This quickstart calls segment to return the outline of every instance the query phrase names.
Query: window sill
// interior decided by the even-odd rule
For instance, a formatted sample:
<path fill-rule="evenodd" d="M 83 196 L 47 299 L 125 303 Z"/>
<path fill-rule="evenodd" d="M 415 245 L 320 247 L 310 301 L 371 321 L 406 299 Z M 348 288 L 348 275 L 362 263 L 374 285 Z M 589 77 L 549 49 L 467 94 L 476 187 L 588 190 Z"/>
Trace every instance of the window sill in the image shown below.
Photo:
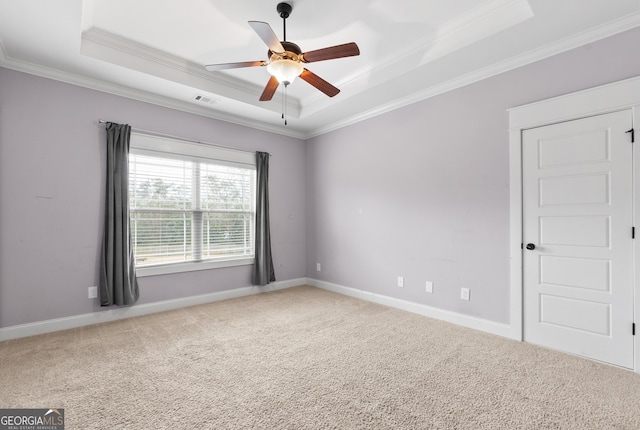
<path fill-rule="evenodd" d="M 136 268 L 136 277 L 144 277 L 161 275 L 178 273 L 205 270 L 220 268 L 241 266 L 254 264 L 254 258 L 246 258 L 242 259 L 236 259 L 194 262 L 178 263 Z"/>

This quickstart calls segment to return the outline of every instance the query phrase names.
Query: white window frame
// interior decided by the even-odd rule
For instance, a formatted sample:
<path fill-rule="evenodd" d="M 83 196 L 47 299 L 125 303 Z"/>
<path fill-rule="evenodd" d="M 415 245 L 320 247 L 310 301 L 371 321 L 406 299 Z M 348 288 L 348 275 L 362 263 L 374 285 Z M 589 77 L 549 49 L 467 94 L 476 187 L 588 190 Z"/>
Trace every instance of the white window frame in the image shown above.
<path fill-rule="evenodd" d="M 130 153 L 134 154 L 179 159 L 197 159 L 207 161 L 215 164 L 256 170 L 256 158 L 254 153 L 220 147 L 203 143 L 197 143 L 166 137 L 136 132 L 132 132 L 130 142 Z M 136 267 L 136 276 L 141 277 L 186 272 L 212 269 L 217 268 L 250 265 L 254 264 L 254 257 L 231 257 L 212 260 L 160 264 L 151 266 Z"/>

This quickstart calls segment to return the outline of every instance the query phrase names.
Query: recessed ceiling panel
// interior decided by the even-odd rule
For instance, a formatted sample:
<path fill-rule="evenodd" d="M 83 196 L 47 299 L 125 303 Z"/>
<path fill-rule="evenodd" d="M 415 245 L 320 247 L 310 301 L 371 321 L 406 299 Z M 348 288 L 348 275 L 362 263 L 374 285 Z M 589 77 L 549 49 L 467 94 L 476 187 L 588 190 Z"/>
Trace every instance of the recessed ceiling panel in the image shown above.
<path fill-rule="evenodd" d="M 0 0 L 0 65 L 72 83 L 171 106 L 182 106 L 210 116 L 300 137 L 316 135 L 492 75 L 640 25 L 640 5 L 637 0 L 611 0 L 604 2 L 529 0 L 395 0 L 366 0 L 340 1 L 292 0 L 293 11 L 287 22 L 287 40 L 297 43 L 304 52 L 355 41 L 360 49 L 360 56 L 310 63 L 307 68 L 342 91 L 330 99 L 303 80 L 296 80 L 287 90 L 287 110 L 292 119 L 284 130 L 281 115 L 284 94 L 280 85 L 271 102 L 257 101 L 270 76 L 263 67 L 213 72 L 206 72 L 203 65 L 227 62 L 268 61 L 266 45 L 246 22 L 253 20 L 268 22 L 279 39 L 284 40 L 282 20 L 276 11 L 277 0 L 189 0 L 55 0 Z M 193 95 L 203 93 L 220 102 L 206 106 L 194 100 Z"/>

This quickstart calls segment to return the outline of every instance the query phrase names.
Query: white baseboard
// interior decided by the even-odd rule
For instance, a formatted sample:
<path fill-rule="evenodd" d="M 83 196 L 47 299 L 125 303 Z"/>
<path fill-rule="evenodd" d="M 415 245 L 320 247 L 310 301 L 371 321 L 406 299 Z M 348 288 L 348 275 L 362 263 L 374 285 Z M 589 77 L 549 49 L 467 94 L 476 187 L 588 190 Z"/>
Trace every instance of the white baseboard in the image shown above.
<path fill-rule="evenodd" d="M 306 284 L 306 277 L 291 280 L 275 282 L 263 287 L 251 286 L 194 296 L 120 308 L 36 322 L 0 328 L 0 341 L 19 338 L 74 328 L 160 312 L 202 304 L 284 289 Z"/>
<path fill-rule="evenodd" d="M 520 340 L 510 325 L 440 309 L 425 305 L 378 294 L 310 278 L 307 278 L 306 284 L 322 289 L 380 304 L 414 313 L 466 327 L 512 339 Z"/>
<path fill-rule="evenodd" d="M 514 333 L 511 326 L 479 318 L 390 297 L 310 278 L 298 278 L 290 280 L 275 282 L 263 287 L 251 286 L 201 295 L 163 301 L 72 316 L 1 328 L 0 329 L 0 341 L 25 337 L 112 321 L 203 304 L 304 285 L 309 285 L 326 290 L 403 310 L 470 328 L 513 339 L 520 340 Z"/>

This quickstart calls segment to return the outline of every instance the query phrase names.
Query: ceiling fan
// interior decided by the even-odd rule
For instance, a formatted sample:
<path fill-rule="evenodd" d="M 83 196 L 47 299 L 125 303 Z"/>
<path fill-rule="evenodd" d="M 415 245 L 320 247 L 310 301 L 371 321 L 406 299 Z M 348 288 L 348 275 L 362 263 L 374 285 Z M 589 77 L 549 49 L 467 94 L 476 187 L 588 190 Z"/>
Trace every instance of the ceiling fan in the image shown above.
<path fill-rule="evenodd" d="M 304 67 L 301 63 L 309 63 L 352 56 L 356 56 L 360 54 L 357 44 L 353 42 L 303 53 L 297 44 L 286 41 L 286 20 L 292 12 L 292 4 L 282 2 L 277 5 L 277 11 L 283 20 L 284 40 L 280 42 L 268 23 L 259 21 L 249 21 L 248 23 L 269 48 L 268 55 L 269 60 L 263 61 L 253 61 L 217 64 L 204 66 L 209 71 L 216 71 L 237 68 L 265 66 L 271 76 L 259 100 L 264 101 L 271 100 L 280 83 L 286 87 L 293 82 L 298 76 L 331 98 L 338 94 L 340 90 Z"/>

